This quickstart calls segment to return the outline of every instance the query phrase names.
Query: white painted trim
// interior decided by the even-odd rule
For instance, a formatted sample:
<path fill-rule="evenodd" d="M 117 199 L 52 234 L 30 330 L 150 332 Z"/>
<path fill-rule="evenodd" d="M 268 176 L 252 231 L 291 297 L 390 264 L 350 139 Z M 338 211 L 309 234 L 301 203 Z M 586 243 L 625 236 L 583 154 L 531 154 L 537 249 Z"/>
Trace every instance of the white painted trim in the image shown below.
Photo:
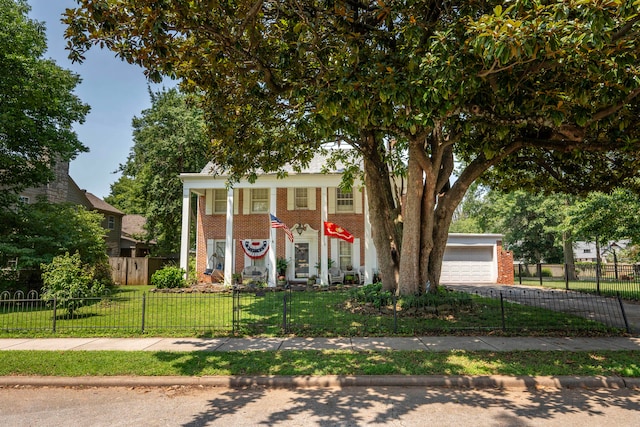
<path fill-rule="evenodd" d="M 239 213 L 239 190 L 237 189 L 233 189 L 233 211 L 234 215 L 238 215 Z"/>
<path fill-rule="evenodd" d="M 308 205 L 308 209 L 312 211 L 316 211 L 316 188 L 314 187 L 310 187 L 307 189 Z"/>
<path fill-rule="evenodd" d="M 372 229 L 369 217 L 369 212 L 368 197 L 365 191 L 364 198 L 364 212 L 365 210 L 364 218 L 365 240 L 364 244 L 365 248 L 365 283 L 373 283 L 373 278 L 374 270 L 377 270 L 377 254 L 372 235 Z"/>
<path fill-rule="evenodd" d="M 233 216 L 234 194 L 234 190 L 230 189 L 227 192 L 227 203 L 226 224 L 225 255 L 224 278 L 225 285 L 230 285 L 233 283 L 233 279 L 232 275 L 234 271 L 235 257 L 235 241 L 233 238 Z"/>
<path fill-rule="evenodd" d="M 251 189 L 249 188 L 244 188 L 243 191 L 243 202 L 242 211 L 243 215 L 247 215 L 251 213 L 250 207 L 251 205 Z"/>
<path fill-rule="evenodd" d="M 297 174 L 295 175 L 288 175 L 286 179 L 277 177 L 276 175 L 261 175 L 255 183 L 244 180 L 233 183 L 233 188 L 253 188 L 257 187 L 261 188 L 274 187 L 278 188 L 321 187 L 338 187 L 341 182 L 341 174 Z M 183 182 L 183 186 L 191 190 L 198 190 L 203 191 L 210 188 L 227 188 L 228 183 L 225 177 L 207 175 L 205 174 L 181 174 L 180 178 Z M 358 187 L 362 185 L 360 181 L 354 182 L 354 187 Z"/>
<path fill-rule="evenodd" d="M 336 187 L 328 187 L 327 190 L 328 213 L 331 214 L 335 214 L 336 212 Z"/>
<path fill-rule="evenodd" d="M 287 210 L 292 211 L 290 210 L 295 210 L 295 189 L 293 188 L 287 188 Z"/>
<path fill-rule="evenodd" d="M 330 257 L 333 261 L 333 265 L 337 267 L 339 267 L 339 254 L 338 239 L 334 238 L 328 240 L 330 240 L 330 247 L 331 253 Z"/>
<path fill-rule="evenodd" d="M 354 210 L 356 214 L 361 214 L 363 213 L 362 192 L 362 188 L 360 187 L 355 187 L 354 185 L 353 190 L 354 206 Z"/>
<path fill-rule="evenodd" d="M 269 213 L 265 214 L 267 215 L 270 231 L 270 245 L 267 256 L 267 267 L 269 272 L 268 277 L 268 287 L 275 287 L 277 283 L 276 258 L 276 229 L 270 226 L 271 223 Z M 271 188 L 269 194 L 269 211 L 278 217 L 277 202 L 277 188 Z M 288 240 L 285 233 L 280 233 L 285 235 L 285 239 Z"/>
<path fill-rule="evenodd" d="M 359 238 L 354 238 L 353 248 L 352 253 L 352 264 L 351 264 L 353 267 L 357 272 L 360 266 L 360 247 L 361 239 Z"/>
<path fill-rule="evenodd" d="M 321 268 L 320 274 L 321 280 L 322 285 L 328 285 L 328 268 L 327 264 L 328 254 L 328 239 L 324 232 L 324 222 L 328 220 L 328 205 L 327 201 L 328 195 L 328 191 L 327 187 L 321 187 L 321 252 L 320 256 Z"/>
<path fill-rule="evenodd" d="M 191 217 L 190 212 L 190 197 L 191 193 L 190 190 L 183 187 L 183 192 L 182 199 L 183 197 L 182 210 L 181 238 L 180 259 L 180 266 L 185 272 L 188 272 L 189 248 L 190 246 L 189 241 L 190 221 Z"/>
<path fill-rule="evenodd" d="M 212 189 L 207 189 L 205 193 L 205 214 L 208 215 L 212 215 L 213 213 L 213 198 L 214 190 Z"/>

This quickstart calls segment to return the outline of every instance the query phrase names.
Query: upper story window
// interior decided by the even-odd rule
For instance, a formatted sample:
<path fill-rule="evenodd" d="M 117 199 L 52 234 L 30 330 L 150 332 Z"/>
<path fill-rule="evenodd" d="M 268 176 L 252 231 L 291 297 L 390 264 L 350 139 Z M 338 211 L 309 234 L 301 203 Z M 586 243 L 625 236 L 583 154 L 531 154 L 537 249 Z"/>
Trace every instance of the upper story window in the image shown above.
<path fill-rule="evenodd" d="M 115 217 L 111 215 L 110 214 L 107 218 L 107 228 L 110 230 L 114 230 L 115 228 Z"/>
<path fill-rule="evenodd" d="M 251 213 L 267 213 L 269 209 L 269 189 L 251 189 Z"/>
<path fill-rule="evenodd" d="M 307 188 L 296 188 L 294 189 L 295 193 L 295 209 L 309 209 L 308 190 Z"/>
<path fill-rule="evenodd" d="M 19 202 L 23 203 L 24 204 L 29 204 L 30 198 L 26 196 L 19 196 Z"/>
<path fill-rule="evenodd" d="M 217 214 L 226 214 L 227 198 L 227 191 L 224 189 L 213 189 L 213 212 Z"/>
<path fill-rule="evenodd" d="M 353 191 L 345 191 L 338 188 L 336 191 L 336 212 L 354 212 L 354 200 Z"/>

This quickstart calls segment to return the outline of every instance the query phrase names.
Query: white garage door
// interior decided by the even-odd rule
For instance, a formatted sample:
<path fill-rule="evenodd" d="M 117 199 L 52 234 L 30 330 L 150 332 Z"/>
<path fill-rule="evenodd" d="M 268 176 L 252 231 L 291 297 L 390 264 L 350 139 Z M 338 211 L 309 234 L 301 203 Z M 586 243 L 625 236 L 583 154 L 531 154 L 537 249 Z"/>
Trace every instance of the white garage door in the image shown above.
<path fill-rule="evenodd" d="M 494 277 L 494 266 L 493 247 L 483 247 L 447 247 L 444 257 L 441 278 L 441 283 L 492 283 L 495 281 Z"/>

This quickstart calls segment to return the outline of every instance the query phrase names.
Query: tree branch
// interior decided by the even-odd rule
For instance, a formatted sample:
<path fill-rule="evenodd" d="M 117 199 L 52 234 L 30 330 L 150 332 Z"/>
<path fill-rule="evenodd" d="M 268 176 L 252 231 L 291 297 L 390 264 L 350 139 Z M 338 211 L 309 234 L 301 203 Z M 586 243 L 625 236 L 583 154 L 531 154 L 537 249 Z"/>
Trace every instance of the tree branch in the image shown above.
<path fill-rule="evenodd" d="M 611 106 L 596 113 L 591 119 L 587 121 L 585 127 L 598 121 L 608 116 L 616 113 L 640 94 L 640 88 L 636 88 L 636 89 L 630 92 L 624 100 L 617 104 Z"/>

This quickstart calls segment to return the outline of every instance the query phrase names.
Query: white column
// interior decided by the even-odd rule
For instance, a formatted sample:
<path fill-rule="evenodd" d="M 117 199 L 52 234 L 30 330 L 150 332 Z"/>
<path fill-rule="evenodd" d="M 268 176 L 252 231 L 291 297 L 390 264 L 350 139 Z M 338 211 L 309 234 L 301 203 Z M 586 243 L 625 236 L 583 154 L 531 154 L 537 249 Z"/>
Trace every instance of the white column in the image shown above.
<path fill-rule="evenodd" d="M 233 189 L 229 189 L 227 193 L 226 218 L 225 260 L 224 271 L 224 281 L 225 285 L 229 286 L 234 283 L 232 275 L 234 271 L 235 259 L 234 255 L 233 234 L 233 218 L 234 212 L 233 208 L 234 204 L 234 193 Z"/>
<path fill-rule="evenodd" d="M 320 257 L 321 265 L 321 273 L 320 271 L 321 283 L 324 285 L 328 285 L 328 266 L 327 262 L 328 258 L 328 237 L 324 233 L 324 222 L 328 220 L 328 196 L 327 187 L 322 187 L 321 190 L 321 253 Z"/>
<path fill-rule="evenodd" d="M 181 236 L 180 259 L 180 266 L 186 273 L 188 269 L 189 251 L 190 212 L 190 190 L 185 188 L 183 184 L 183 198 L 182 215 Z"/>
<path fill-rule="evenodd" d="M 276 233 L 277 229 L 271 227 L 270 216 L 269 218 L 270 240 L 269 250 L 267 255 L 268 281 L 268 287 L 275 287 L 277 278 L 276 265 Z M 277 216 L 278 216 L 277 207 L 277 188 L 270 188 L 270 212 Z"/>
<path fill-rule="evenodd" d="M 367 194 L 365 190 L 364 222 L 365 228 L 365 284 L 372 283 L 373 277 L 373 269 L 377 267 L 376 251 L 372 236 L 371 224 L 369 218 L 369 207 Z"/>

